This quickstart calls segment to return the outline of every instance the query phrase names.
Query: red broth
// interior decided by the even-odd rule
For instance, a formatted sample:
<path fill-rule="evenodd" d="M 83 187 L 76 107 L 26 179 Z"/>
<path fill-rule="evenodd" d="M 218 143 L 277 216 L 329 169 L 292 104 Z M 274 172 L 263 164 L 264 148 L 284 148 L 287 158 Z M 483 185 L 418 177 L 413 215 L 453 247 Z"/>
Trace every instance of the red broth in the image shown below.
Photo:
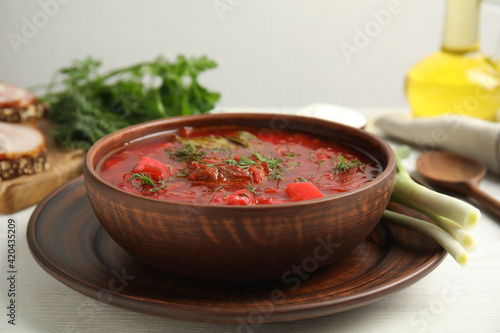
<path fill-rule="evenodd" d="M 261 135 L 260 129 L 250 128 L 229 128 L 185 128 L 132 142 L 109 154 L 97 167 L 98 174 L 106 181 L 125 191 L 143 196 L 169 201 L 216 205 L 241 205 L 274 204 L 306 200 L 330 196 L 356 188 L 376 178 L 382 171 L 381 165 L 365 153 L 351 147 L 323 137 L 300 132 L 283 131 L 269 135 Z"/>

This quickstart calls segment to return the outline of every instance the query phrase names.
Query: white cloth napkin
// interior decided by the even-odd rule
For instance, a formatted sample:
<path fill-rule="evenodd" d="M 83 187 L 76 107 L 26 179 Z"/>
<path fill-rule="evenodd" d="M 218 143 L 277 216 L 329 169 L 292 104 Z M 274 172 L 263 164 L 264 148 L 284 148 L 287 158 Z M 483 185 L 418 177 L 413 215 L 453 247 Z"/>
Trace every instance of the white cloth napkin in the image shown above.
<path fill-rule="evenodd" d="M 455 153 L 483 162 L 491 172 L 500 175 L 500 123 L 491 122 L 463 115 L 451 114 L 427 118 L 415 118 L 410 115 L 393 114 L 389 114 L 379 118 L 375 121 L 374 125 L 386 133 L 388 136 L 416 146 L 424 151 L 433 150 L 444 150 Z"/>

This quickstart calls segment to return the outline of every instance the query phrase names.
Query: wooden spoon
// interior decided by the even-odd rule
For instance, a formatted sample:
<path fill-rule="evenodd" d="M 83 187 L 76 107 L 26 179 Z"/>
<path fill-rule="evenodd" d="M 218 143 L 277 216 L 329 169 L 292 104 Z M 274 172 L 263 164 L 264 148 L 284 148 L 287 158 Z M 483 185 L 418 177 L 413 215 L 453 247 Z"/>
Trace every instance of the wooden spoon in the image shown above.
<path fill-rule="evenodd" d="M 485 175 L 487 170 L 485 165 L 475 160 L 448 152 L 436 151 L 423 153 L 417 160 L 417 170 L 430 182 L 445 189 L 469 196 L 475 199 L 495 215 L 500 218 L 500 202 L 480 189 L 479 185 Z"/>

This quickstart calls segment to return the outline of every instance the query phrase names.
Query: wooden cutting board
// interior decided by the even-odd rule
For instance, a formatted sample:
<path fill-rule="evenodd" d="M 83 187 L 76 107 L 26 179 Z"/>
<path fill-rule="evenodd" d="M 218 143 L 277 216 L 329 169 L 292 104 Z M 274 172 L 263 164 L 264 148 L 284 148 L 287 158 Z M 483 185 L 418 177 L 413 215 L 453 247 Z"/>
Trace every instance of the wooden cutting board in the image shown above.
<path fill-rule="evenodd" d="M 82 170 L 85 153 L 83 150 L 68 150 L 57 146 L 49 133 L 50 129 L 53 125 L 44 119 L 38 123 L 38 126 L 45 136 L 47 152 L 46 150 L 47 161 L 46 170 L 39 174 L 24 176 L 4 181 L 0 180 L 0 213 L 11 214 L 38 203 L 50 193 L 54 190 L 68 181 L 82 174 Z"/>

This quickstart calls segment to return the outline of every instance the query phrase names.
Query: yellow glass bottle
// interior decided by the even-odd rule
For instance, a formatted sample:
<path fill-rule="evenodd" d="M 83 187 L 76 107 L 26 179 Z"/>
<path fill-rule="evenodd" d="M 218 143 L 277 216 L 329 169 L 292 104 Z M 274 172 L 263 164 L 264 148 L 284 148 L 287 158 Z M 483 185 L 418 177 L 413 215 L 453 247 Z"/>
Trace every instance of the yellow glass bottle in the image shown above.
<path fill-rule="evenodd" d="M 480 0 L 447 0 L 446 20 L 441 50 L 424 59 L 411 68 L 407 75 L 405 87 L 406 93 L 413 115 L 419 117 L 440 115 L 450 113 L 457 113 L 492 121 L 496 120 L 500 110 L 500 75 L 499 64 L 482 54 L 479 48 L 478 35 L 478 21 Z"/>

